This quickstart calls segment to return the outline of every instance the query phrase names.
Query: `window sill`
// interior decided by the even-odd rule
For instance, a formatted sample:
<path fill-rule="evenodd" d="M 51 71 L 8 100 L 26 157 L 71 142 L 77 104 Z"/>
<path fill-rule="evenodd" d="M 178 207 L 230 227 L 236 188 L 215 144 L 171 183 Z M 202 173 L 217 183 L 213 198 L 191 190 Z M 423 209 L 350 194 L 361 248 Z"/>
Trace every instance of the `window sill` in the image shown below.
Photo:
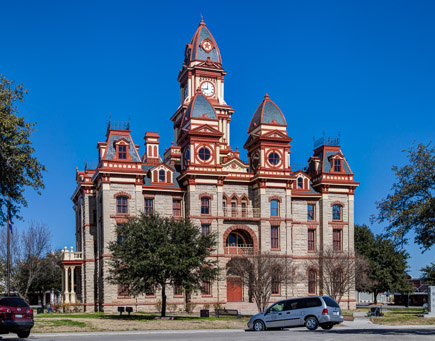
<path fill-rule="evenodd" d="M 119 296 L 118 294 L 117 299 L 131 299 L 131 296 Z"/>
<path fill-rule="evenodd" d="M 279 248 L 271 248 L 271 251 L 281 251 L 281 249 Z"/>

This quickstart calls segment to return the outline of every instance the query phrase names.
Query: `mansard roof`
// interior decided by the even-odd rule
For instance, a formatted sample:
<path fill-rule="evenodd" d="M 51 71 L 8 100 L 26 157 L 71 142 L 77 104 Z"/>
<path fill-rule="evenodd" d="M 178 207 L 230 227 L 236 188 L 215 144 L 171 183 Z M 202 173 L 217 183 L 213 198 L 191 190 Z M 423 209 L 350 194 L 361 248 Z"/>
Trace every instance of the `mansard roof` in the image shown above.
<path fill-rule="evenodd" d="M 200 118 L 217 119 L 216 113 L 213 107 L 206 97 L 199 92 L 193 97 L 184 115 L 184 120 L 192 118 Z"/>
<path fill-rule="evenodd" d="M 113 160 L 114 157 L 116 153 L 116 149 L 115 145 L 117 141 L 122 140 L 124 140 L 128 142 L 129 146 L 128 150 L 132 161 L 136 162 L 140 162 L 141 160 L 139 155 L 130 136 L 122 136 L 110 134 L 110 138 L 108 142 L 107 149 L 104 159 L 107 160 Z"/>
<path fill-rule="evenodd" d="M 266 94 L 262 102 L 257 109 L 252 118 L 248 131 L 249 132 L 253 130 L 262 124 L 272 124 L 276 125 L 287 126 L 284 116 L 281 111 L 278 107 L 274 102 L 270 100 L 268 94 Z"/>
<path fill-rule="evenodd" d="M 188 65 L 191 61 L 198 60 L 206 61 L 209 57 L 212 62 L 222 64 L 220 52 L 218 47 L 214 38 L 206 26 L 205 21 L 201 20 L 200 24 L 191 41 L 186 47 L 185 58 L 185 64 Z M 211 44 L 211 50 L 207 52 L 202 45 L 207 39 Z"/>

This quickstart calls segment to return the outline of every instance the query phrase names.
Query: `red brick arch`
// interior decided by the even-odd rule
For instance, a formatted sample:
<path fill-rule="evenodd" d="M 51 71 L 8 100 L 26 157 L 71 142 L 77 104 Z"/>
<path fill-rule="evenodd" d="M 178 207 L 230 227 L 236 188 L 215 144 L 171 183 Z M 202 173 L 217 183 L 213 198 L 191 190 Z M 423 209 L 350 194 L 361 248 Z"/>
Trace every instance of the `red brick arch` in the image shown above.
<path fill-rule="evenodd" d="M 131 195 L 125 192 L 116 192 L 118 193 L 114 194 L 114 198 L 117 198 L 119 196 L 124 196 L 128 198 L 129 199 L 131 199 Z"/>
<path fill-rule="evenodd" d="M 346 205 L 342 202 L 340 201 L 334 201 L 333 203 L 332 201 L 330 205 L 331 207 L 335 205 L 340 205 L 343 209 L 345 206 Z"/>
<path fill-rule="evenodd" d="M 226 245 L 226 241 L 230 233 L 237 230 L 242 230 L 248 233 L 251 237 L 253 242 L 254 253 L 255 255 L 258 251 L 258 240 L 256 235 L 254 231 L 249 227 L 245 225 L 234 225 L 226 230 L 223 236 L 223 245 Z"/>

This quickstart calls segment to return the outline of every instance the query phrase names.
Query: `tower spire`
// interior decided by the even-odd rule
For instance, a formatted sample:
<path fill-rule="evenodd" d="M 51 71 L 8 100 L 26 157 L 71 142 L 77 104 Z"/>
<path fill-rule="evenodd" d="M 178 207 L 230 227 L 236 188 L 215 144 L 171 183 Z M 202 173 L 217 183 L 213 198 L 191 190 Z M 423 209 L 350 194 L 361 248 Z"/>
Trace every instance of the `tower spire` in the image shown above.
<path fill-rule="evenodd" d="M 200 25 L 201 26 L 205 26 L 205 21 L 204 23 L 203 17 L 202 10 L 200 13 L 201 18 Z"/>

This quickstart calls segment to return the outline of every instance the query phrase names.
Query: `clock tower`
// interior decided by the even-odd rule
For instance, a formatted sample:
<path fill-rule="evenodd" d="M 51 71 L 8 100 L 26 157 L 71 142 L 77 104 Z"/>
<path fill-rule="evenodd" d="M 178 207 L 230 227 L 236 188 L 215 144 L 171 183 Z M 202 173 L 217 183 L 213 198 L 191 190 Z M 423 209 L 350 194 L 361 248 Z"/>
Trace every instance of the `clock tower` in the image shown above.
<path fill-rule="evenodd" d="M 199 26 L 189 44 L 186 45 L 184 62 L 178 76 L 178 80 L 180 84 L 180 105 L 174 114 L 171 118 L 174 125 L 174 138 L 175 144 L 183 148 L 182 143 L 183 137 L 186 130 L 193 127 L 187 128 L 184 120 L 191 117 L 191 112 L 186 115 L 186 112 L 191 104 L 196 104 L 194 108 L 200 118 L 204 113 L 209 119 L 212 115 L 216 122 L 216 130 L 220 132 L 216 147 L 218 151 L 216 154 L 218 165 L 230 150 L 230 125 L 231 117 L 234 111 L 224 100 L 224 80 L 226 73 L 222 66 L 222 61 L 220 51 L 214 38 L 206 26 L 205 22 L 201 19 Z M 215 114 L 210 115 L 210 105 Z M 186 150 L 181 151 L 182 157 L 186 154 Z M 182 165 L 187 160 L 181 160 Z M 201 103 L 202 107 L 197 105 Z M 199 99 L 197 94 L 200 94 Z"/>

